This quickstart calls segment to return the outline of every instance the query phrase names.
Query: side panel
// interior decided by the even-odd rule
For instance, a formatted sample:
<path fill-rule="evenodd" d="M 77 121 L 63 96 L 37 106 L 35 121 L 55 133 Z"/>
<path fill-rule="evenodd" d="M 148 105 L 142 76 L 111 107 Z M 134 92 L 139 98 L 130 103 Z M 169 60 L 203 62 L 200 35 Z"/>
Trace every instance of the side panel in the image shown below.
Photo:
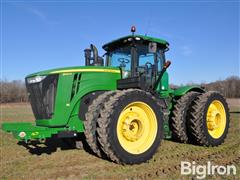
<path fill-rule="evenodd" d="M 203 92 L 204 92 L 206 91 L 202 88 L 198 86 L 184 86 L 179 88 L 175 90 L 174 89 L 173 95 L 176 96 L 181 96 L 185 94 L 190 91 Z"/>
<path fill-rule="evenodd" d="M 74 87 L 73 85 L 74 75 L 77 73 L 66 73 L 60 74 L 55 104 L 55 109 L 54 114 L 52 119 L 48 120 L 36 120 L 36 124 L 40 126 L 56 127 L 60 126 L 64 126 L 73 122 L 69 122 L 70 119 L 76 121 L 76 116 L 78 115 L 80 100 L 83 96 L 91 92 L 102 90 L 116 90 L 116 84 L 117 80 L 121 78 L 120 73 L 95 72 L 81 72 L 81 78 L 79 78 L 78 91 L 73 97 L 72 92 Z M 80 124 L 82 122 L 79 120 Z"/>
<path fill-rule="evenodd" d="M 164 73 L 159 84 L 158 83 L 157 92 L 159 93 L 160 97 L 165 98 L 169 97 L 169 94 L 173 92 L 172 91 L 169 86 L 169 78 L 167 70 L 165 73 L 164 71 Z"/>

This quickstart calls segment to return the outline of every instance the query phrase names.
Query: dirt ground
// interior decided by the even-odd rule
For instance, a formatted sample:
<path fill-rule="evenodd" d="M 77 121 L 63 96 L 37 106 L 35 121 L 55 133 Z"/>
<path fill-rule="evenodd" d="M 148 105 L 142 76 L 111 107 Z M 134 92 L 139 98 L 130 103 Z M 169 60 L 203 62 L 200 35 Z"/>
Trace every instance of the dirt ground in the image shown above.
<path fill-rule="evenodd" d="M 33 146 L 29 147 L 19 143 L 11 135 L 0 130 L 0 148 L 1 158 L 0 179 L 125 179 L 123 180 L 132 179 L 196 179 L 196 176 L 180 176 L 180 165 L 181 161 L 194 161 L 200 165 L 206 165 L 208 161 L 218 165 L 235 165 L 237 169 L 237 176 L 208 176 L 207 179 L 240 179 L 240 99 L 228 99 L 230 106 L 231 112 L 231 117 L 229 133 L 225 143 L 218 147 L 209 148 L 188 144 L 177 143 L 169 140 L 164 140 L 155 155 L 149 162 L 138 165 L 131 165 L 122 166 L 96 157 L 83 150 L 72 149 L 66 148 L 60 140 L 50 142 L 46 145 Z M 34 118 L 29 104 L 19 103 L 17 104 L 7 104 L 1 105 L 1 122 L 34 122 Z"/>
<path fill-rule="evenodd" d="M 237 98 L 233 99 L 227 99 L 227 102 L 230 108 L 230 112 L 240 112 L 240 99 L 235 99 Z"/>

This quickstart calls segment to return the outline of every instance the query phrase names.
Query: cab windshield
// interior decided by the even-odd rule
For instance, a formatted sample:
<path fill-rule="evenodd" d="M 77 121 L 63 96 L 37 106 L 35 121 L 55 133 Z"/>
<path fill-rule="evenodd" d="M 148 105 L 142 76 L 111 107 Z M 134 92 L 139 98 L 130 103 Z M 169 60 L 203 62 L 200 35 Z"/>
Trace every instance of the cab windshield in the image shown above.
<path fill-rule="evenodd" d="M 108 66 L 111 66 L 124 68 L 124 70 L 129 71 L 131 70 L 131 47 L 127 46 L 128 47 L 119 48 L 109 53 L 109 62 Z"/>
<path fill-rule="evenodd" d="M 127 77 L 131 76 L 130 75 L 131 70 L 132 66 L 132 60 L 133 60 L 132 56 L 136 56 L 136 67 L 143 67 L 145 66 L 152 67 L 152 65 L 156 65 L 157 67 L 157 71 L 159 71 L 162 69 L 162 65 L 164 61 L 164 51 L 160 49 L 159 49 L 155 52 L 149 52 L 149 45 L 137 44 L 134 49 L 135 49 L 135 54 L 133 48 L 129 45 L 122 47 L 116 48 L 115 50 L 108 52 L 108 66 L 119 67 L 125 72 Z"/>
<path fill-rule="evenodd" d="M 108 66 L 120 67 L 130 71 L 131 67 L 131 48 L 130 46 L 126 46 L 126 47 L 119 48 L 109 53 L 109 61 L 110 59 Z M 154 64 L 154 53 L 149 53 L 148 50 L 148 46 L 144 45 L 137 46 L 137 50 L 138 66 L 142 66 L 148 63 Z"/>

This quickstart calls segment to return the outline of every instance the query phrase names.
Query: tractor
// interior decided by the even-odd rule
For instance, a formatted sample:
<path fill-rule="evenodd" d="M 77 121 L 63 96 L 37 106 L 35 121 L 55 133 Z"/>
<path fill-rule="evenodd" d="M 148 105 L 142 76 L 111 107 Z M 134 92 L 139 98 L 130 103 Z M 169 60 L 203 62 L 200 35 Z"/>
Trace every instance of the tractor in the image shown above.
<path fill-rule="evenodd" d="M 30 102 L 35 119 L 35 124 L 20 122 L 3 122 L 2 129 L 7 132 L 11 132 L 16 139 L 24 142 L 41 141 L 54 137 L 73 140 L 77 142 L 80 135 L 96 156 L 121 164 L 137 164 L 148 161 L 156 152 L 160 145 L 162 139 L 171 139 L 175 141 L 210 147 L 222 144 L 227 135 L 229 127 L 229 110 L 226 100 L 220 93 L 213 91 L 208 92 L 200 86 L 185 86 L 178 88 L 171 88 L 169 84 L 169 77 L 167 69 L 172 62 L 166 60 L 165 54 L 169 49 L 169 43 L 164 40 L 144 35 L 135 34 L 136 29 L 133 25 L 130 35 L 117 39 L 102 46 L 106 53 L 99 57 L 97 48 L 93 45 L 84 50 L 85 56 L 85 66 L 80 66 L 47 70 L 28 75 L 25 80 Z"/>

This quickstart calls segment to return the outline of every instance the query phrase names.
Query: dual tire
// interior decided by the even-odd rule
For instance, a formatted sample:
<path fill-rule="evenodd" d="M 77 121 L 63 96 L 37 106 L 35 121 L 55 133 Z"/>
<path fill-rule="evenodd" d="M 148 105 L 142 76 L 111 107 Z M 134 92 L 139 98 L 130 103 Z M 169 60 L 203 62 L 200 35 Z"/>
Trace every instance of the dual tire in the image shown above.
<path fill-rule="evenodd" d="M 117 163 L 126 164 L 137 164 L 149 160 L 156 152 L 163 136 L 163 116 L 160 104 L 157 101 L 151 94 L 140 90 L 133 89 L 118 91 L 110 91 L 103 94 L 96 98 L 90 106 L 87 114 L 86 112 L 85 131 L 86 140 L 95 154 L 101 157 L 105 157 Z"/>
<path fill-rule="evenodd" d="M 217 92 L 211 91 L 204 93 L 190 92 L 177 99 L 175 103 L 172 111 L 172 115 L 170 121 L 171 129 L 173 134 L 173 138 L 177 141 L 186 143 L 187 142 L 200 145 L 207 146 L 217 146 L 223 143 L 227 135 L 229 126 L 229 109 L 225 99 L 222 95 Z"/>
<path fill-rule="evenodd" d="M 189 121 L 187 125 L 192 139 L 192 143 L 205 146 L 217 146 L 223 143 L 228 133 L 230 119 L 229 121 L 229 110 L 228 105 L 225 99 L 222 95 L 217 92 L 209 91 L 199 96 L 195 99 L 192 107 L 191 108 Z"/>

